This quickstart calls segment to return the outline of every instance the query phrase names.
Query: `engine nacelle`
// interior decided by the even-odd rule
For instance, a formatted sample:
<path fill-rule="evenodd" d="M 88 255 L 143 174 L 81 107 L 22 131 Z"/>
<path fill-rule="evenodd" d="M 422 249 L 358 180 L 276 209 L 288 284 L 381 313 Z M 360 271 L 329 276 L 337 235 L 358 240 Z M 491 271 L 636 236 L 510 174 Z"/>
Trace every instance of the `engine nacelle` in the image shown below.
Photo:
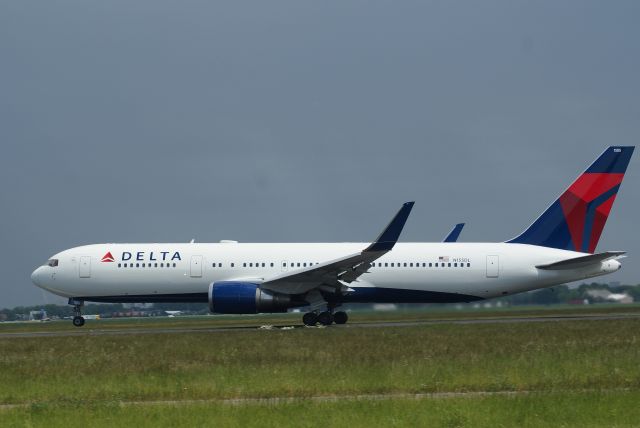
<path fill-rule="evenodd" d="M 286 312 L 288 308 L 300 305 L 300 302 L 294 302 L 291 296 L 262 289 L 258 284 L 238 281 L 221 281 L 210 284 L 208 293 L 209 307 L 210 311 L 214 313 L 227 314 L 246 314 L 265 313 Z"/>

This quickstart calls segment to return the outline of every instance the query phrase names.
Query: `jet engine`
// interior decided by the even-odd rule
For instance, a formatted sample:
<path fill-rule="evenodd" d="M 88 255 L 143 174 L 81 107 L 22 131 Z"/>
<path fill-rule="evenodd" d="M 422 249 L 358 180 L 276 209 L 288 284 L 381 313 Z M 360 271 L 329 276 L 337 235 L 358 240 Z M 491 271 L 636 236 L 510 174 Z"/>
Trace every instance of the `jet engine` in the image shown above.
<path fill-rule="evenodd" d="M 227 314 L 246 314 L 265 313 L 286 312 L 288 308 L 302 305 L 304 302 L 294 301 L 290 295 L 278 293 L 263 289 L 259 285 L 254 283 L 235 281 L 221 281 L 210 284 L 208 293 L 209 307 L 210 311 L 214 313 Z"/>

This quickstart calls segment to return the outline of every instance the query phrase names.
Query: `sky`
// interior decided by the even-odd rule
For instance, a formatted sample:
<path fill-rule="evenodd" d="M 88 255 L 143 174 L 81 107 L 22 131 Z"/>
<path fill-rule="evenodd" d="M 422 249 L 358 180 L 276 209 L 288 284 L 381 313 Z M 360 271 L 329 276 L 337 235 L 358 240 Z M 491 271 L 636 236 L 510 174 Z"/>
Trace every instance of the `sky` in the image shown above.
<path fill-rule="evenodd" d="M 636 145 L 640 132 L 640 1 L 300 1 L 46 1 L 9 0 L 0 2 L 0 185 L 0 307 L 65 302 L 31 284 L 30 273 L 56 252 L 79 245 L 106 242 L 212 242 L 227 238 L 247 242 L 294 242 L 371 241 L 404 201 L 417 201 L 400 240 L 437 242 L 458 222 L 467 222 L 459 241 L 503 241 L 520 233 L 609 145 Z M 640 243 L 636 221 L 640 216 L 640 164 L 635 153 L 597 250 L 628 250 L 623 269 L 604 280 L 640 284 Z"/>

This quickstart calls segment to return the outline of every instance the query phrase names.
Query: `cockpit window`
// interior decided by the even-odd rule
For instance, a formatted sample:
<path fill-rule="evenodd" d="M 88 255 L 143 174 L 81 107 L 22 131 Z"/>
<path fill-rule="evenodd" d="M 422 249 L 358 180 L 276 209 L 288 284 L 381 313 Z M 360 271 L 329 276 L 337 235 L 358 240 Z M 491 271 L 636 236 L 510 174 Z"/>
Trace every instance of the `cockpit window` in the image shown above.
<path fill-rule="evenodd" d="M 48 259 L 47 265 L 51 267 L 57 267 L 58 265 L 58 259 L 50 259 L 49 261 Z"/>

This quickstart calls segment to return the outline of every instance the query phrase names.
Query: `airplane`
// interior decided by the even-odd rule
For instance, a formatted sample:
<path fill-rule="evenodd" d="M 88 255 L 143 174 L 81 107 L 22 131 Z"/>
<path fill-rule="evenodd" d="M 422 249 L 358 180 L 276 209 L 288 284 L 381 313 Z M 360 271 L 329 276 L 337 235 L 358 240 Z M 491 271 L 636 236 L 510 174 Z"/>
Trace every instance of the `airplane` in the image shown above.
<path fill-rule="evenodd" d="M 612 273 L 620 269 L 624 251 L 594 252 L 634 150 L 634 146 L 613 146 L 607 148 L 539 218 L 519 235 L 505 242 L 491 243 L 443 243 L 397 242 L 414 204 L 406 201 L 379 236 L 372 243 L 239 243 L 232 241 L 217 243 L 99 244 L 75 247 L 56 254 L 33 272 L 31 278 L 35 285 L 68 299 L 74 310 L 73 325 L 84 326 L 81 310 L 85 301 L 104 302 L 208 302 L 210 311 L 219 314 L 247 314 L 286 312 L 291 309 L 304 309 L 303 322 L 306 326 L 340 324 L 348 322 L 347 312 L 335 310 L 345 303 L 447 303 L 470 302 L 518 293 Z"/>

